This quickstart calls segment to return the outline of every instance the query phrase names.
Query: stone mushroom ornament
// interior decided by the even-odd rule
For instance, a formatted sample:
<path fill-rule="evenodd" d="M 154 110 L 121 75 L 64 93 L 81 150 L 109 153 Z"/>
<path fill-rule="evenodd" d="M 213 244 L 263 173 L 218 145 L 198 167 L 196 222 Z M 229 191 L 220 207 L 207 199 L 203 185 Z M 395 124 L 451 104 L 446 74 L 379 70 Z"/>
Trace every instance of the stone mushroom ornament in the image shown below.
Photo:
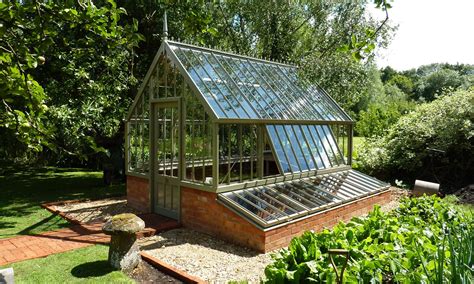
<path fill-rule="evenodd" d="M 145 224 L 143 220 L 134 214 L 126 213 L 114 216 L 103 225 L 103 230 L 105 234 L 111 235 L 111 238 L 108 257 L 108 261 L 113 268 L 121 270 L 125 272 L 131 272 L 139 263 L 141 259 L 140 254 L 139 247 L 136 241 L 136 233 L 144 229 L 145 228 Z"/>

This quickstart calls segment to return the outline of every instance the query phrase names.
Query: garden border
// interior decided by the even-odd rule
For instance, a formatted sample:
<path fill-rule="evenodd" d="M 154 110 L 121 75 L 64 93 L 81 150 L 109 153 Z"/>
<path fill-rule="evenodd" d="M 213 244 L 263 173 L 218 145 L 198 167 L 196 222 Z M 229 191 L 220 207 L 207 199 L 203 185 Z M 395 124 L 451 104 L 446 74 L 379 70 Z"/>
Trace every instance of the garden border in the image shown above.
<path fill-rule="evenodd" d="M 198 284 L 205 283 L 207 283 L 202 279 L 198 277 L 194 276 L 193 276 L 184 271 L 174 267 L 148 254 L 144 252 L 140 252 L 142 259 L 157 269 L 186 283 Z"/>
<path fill-rule="evenodd" d="M 80 225 L 87 224 L 76 219 L 71 218 L 69 217 L 63 212 L 53 208 L 53 206 L 61 205 L 72 204 L 91 201 L 96 201 L 106 199 L 104 198 L 86 198 L 84 199 L 77 199 L 58 201 L 47 202 L 40 204 L 41 207 L 51 212 L 52 213 L 60 216 L 67 221 L 74 224 Z M 121 195 L 123 194 L 119 195 L 114 195 L 107 197 L 107 199 L 112 198 L 122 198 L 127 199 L 127 195 Z M 96 223 L 92 222 L 88 224 Z"/>
<path fill-rule="evenodd" d="M 68 222 L 74 225 L 87 225 L 104 223 L 105 222 L 97 221 L 86 223 L 81 221 L 67 216 L 67 213 L 58 210 L 53 207 L 57 205 L 73 204 L 82 202 L 103 200 L 105 198 L 99 198 L 97 199 L 77 199 L 71 200 L 57 201 L 42 203 L 41 207 L 47 210 L 53 214 L 58 215 L 64 219 Z M 158 229 L 151 227 L 140 231 L 136 233 L 137 238 L 140 239 L 146 237 L 150 237 L 156 235 Z M 160 230 L 161 231 L 169 230 L 181 227 L 182 226 L 178 224 L 177 226 L 171 226 L 168 228 Z M 115 196 L 111 196 L 107 198 L 118 198 L 122 197 L 122 198 L 126 199 L 127 197 L 123 195 L 119 195 Z M 148 215 L 151 213 L 145 213 L 137 215 L 142 218 L 144 215 Z"/>

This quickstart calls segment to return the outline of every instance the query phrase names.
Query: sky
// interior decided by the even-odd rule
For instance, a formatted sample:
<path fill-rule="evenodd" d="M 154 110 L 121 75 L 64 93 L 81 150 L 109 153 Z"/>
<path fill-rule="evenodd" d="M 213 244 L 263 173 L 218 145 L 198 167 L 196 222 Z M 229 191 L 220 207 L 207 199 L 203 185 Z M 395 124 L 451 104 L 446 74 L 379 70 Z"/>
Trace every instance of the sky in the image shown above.
<path fill-rule="evenodd" d="M 389 0 L 392 6 L 389 10 L 389 18 L 393 24 L 399 25 L 395 35 L 387 49 L 380 50 L 376 60 L 378 67 L 384 67 L 388 65 L 399 71 L 405 70 L 432 63 L 449 63 L 454 64 L 459 63 L 474 64 L 474 0 Z M 374 8 L 370 10 L 372 15 L 382 20 L 385 15 L 383 11 Z"/>

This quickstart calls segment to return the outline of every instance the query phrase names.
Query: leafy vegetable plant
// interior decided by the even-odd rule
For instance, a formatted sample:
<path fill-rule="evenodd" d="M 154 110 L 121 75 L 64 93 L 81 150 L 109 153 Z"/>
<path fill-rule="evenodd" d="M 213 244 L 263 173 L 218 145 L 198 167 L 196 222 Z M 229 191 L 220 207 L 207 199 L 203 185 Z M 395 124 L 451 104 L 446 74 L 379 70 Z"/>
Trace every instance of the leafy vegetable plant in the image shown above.
<path fill-rule="evenodd" d="M 437 197 L 421 197 L 423 198 L 402 199 L 400 207 L 391 212 L 383 213 L 378 206 L 365 218 L 353 218 L 348 224 L 340 223 L 330 231 L 326 229 L 319 233 L 307 232 L 300 237 L 294 238 L 288 248 L 280 251 L 273 255 L 274 262 L 265 268 L 266 283 L 335 283 L 336 275 L 329 261 L 328 249 L 345 249 L 350 251 L 350 260 L 344 276 L 344 283 L 474 283 L 474 224 L 472 211 L 456 205 L 452 198 L 444 199 Z M 335 258 L 336 265 L 342 267 L 343 259 Z"/>

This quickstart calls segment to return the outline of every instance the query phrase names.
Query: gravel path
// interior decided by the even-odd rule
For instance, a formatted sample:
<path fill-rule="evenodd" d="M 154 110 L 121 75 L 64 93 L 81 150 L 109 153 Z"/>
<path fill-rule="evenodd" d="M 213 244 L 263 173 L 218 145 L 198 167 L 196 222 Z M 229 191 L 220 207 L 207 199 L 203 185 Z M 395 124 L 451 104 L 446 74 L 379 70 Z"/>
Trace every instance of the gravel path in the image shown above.
<path fill-rule="evenodd" d="M 140 214 L 140 212 L 127 206 L 127 200 L 123 197 L 118 198 L 112 198 L 104 199 L 93 201 L 87 201 L 53 206 L 58 210 L 65 213 L 69 218 L 77 220 L 86 223 L 95 222 L 99 221 L 103 222 L 107 220 L 113 216 L 117 214 L 125 213 L 129 213 Z"/>
<path fill-rule="evenodd" d="M 409 194 L 409 192 L 410 191 L 393 186 L 391 187 L 392 193 L 392 198 L 390 202 L 381 206 L 381 210 L 384 212 L 388 212 L 393 210 L 394 209 L 399 207 L 400 201 L 403 197 L 407 197 Z"/>
<path fill-rule="evenodd" d="M 245 280 L 251 283 L 260 283 L 260 279 L 264 277 L 264 269 L 271 261 L 270 253 L 264 254 L 260 254 L 254 251 L 222 241 L 208 235 L 184 228 L 171 230 L 152 237 L 139 240 L 141 249 L 155 257 L 177 268 L 185 271 L 191 275 L 199 277 L 204 280 L 211 283 L 226 283 L 230 281 L 241 281 Z M 393 200 L 387 204 L 383 205 L 381 209 L 386 212 L 390 211 L 399 206 L 399 200 L 408 194 L 408 191 L 396 187 L 392 187 L 393 193 Z"/>
<path fill-rule="evenodd" d="M 156 236 L 139 240 L 141 249 L 155 257 L 177 268 L 185 271 L 191 275 L 199 277 L 204 280 L 211 283 L 226 283 L 231 280 L 236 281 L 246 280 L 250 283 L 259 283 L 264 274 L 264 269 L 271 261 L 270 254 L 260 254 L 252 250 L 231 244 L 192 230 L 181 228 L 168 231 Z"/>

